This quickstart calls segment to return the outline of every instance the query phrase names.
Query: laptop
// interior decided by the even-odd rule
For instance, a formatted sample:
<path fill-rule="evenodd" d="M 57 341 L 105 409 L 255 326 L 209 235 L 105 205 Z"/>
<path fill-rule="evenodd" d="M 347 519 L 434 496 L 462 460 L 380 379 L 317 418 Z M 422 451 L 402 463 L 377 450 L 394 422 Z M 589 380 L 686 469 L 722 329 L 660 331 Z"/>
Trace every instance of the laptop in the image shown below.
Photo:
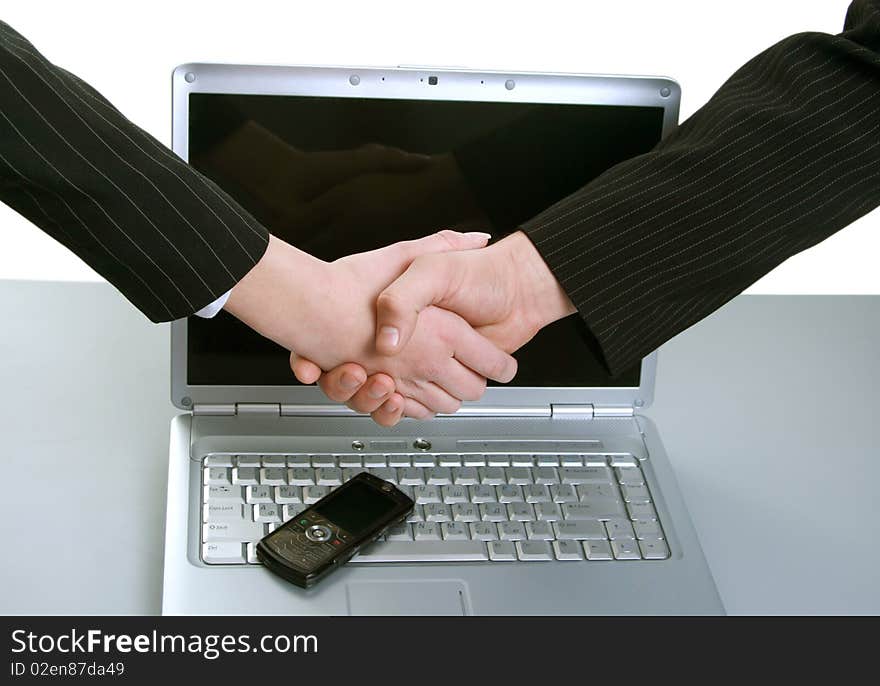
<path fill-rule="evenodd" d="M 516 354 L 520 372 L 510 385 L 491 385 L 479 402 L 466 403 L 456 414 L 382 428 L 294 380 L 286 352 L 222 312 L 214 319 L 177 320 L 172 328 L 172 402 L 183 411 L 171 422 L 163 600 L 165 614 L 414 615 L 721 613 L 722 605 L 656 428 L 640 411 L 652 401 L 657 354 L 615 377 L 609 376 L 592 353 L 577 316 L 555 322 Z M 188 64 L 173 73 L 173 149 L 222 187 L 276 234 L 326 261 L 446 228 L 482 229 L 500 237 L 623 159 L 647 151 L 677 124 L 680 89 L 666 78 L 489 72 L 411 68 L 284 67 Z M 263 570 L 254 555 L 257 540 L 363 469 L 398 485 L 418 503 L 410 518 L 319 584 L 304 591 Z"/>

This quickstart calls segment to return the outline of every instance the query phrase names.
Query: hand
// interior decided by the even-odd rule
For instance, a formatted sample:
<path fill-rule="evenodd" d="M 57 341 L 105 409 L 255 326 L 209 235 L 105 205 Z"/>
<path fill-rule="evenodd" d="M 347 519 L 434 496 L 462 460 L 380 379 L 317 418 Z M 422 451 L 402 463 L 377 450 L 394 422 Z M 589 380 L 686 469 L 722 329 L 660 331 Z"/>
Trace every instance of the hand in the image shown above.
<path fill-rule="evenodd" d="M 304 356 L 320 368 L 329 369 L 354 360 L 367 373 L 385 372 L 402 396 L 389 398 L 400 405 L 392 415 L 399 419 L 404 410 L 409 416 L 426 417 L 435 412 L 455 412 L 462 399 L 479 399 L 485 389 L 486 377 L 505 382 L 514 376 L 517 362 L 477 333 L 459 316 L 438 308 L 425 308 L 407 346 L 398 346 L 399 353 L 392 358 L 379 355 L 374 349 L 375 303 L 380 292 L 406 269 L 414 258 L 434 252 L 475 248 L 485 245 L 488 235 L 444 231 L 429 237 L 343 258 L 331 263 L 322 262 L 272 236 L 264 258 L 233 289 L 225 308 L 259 333 Z M 340 382 L 345 380 L 344 374 L 337 375 Z"/>
<path fill-rule="evenodd" d="M 465 252 L 427 255 L 415 259 L 403 275 L 381 293 L 377 300 L 377 327 L 376 347 L 383 354 L 394 356 L 406 347 L 425 309 L 432 305 L 455 311 L 502 349 L 510 353 L 525 344 L 544 326 L 574 312 L 575 308 L 525 233 L 517 232 L 487 248 Z M 373 417 L 387 422 L 386 410 L 363 390 L 356 387 L 342 389 L 339 384 L 341 369 L 322 376 L 319 384 L 328 396 L 347 399 L 353 410 L 375 413 Z M 306 360 L 297 360 L 296 373 L 315 377 L 315 368 Z M 345 373 L 364 372 L 356 367 L 346 366 Z M 375 382 L 364 373 L 359 377 L 370 384 Z"/>

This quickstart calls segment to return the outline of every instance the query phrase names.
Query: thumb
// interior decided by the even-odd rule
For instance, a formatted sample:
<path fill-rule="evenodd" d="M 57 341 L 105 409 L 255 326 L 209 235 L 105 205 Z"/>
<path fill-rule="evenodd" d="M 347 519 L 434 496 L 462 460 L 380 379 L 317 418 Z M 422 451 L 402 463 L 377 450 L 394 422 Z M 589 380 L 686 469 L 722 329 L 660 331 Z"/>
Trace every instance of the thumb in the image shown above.
<path fill-rule="evenodd" d="M 417 239 L 399 242 L 393 245 L 401 259 L 411 261 L 422 255 L 452 251 L 478 249 L 486 246 L 491 238 L 490 234 L 476 231 L 464 233 L 448 229 L 444 229 L 428 236 Z"/>
<path fill-rule="evenodd" d="M 440 256 L 430 256 L 416 259 L 404 273 L 384 290 L 377 298 L 377 315 L 376 348 L 380 355 L 394 355 L 403 350 L 415 331 L 420 312 L 431 305 L 442 301 L 449 290 L 450 284 L 456 281 L 461 265 L 460 261 Z"/>

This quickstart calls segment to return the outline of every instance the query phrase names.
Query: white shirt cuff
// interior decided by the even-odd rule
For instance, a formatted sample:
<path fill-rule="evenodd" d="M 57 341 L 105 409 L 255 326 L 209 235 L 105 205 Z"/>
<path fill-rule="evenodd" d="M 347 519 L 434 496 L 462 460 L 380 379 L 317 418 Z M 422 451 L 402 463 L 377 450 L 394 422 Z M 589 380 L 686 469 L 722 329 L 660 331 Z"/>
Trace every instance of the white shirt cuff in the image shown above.
<path fill-rule="evenodd" d="M 194 313 L 196 316 L 204 318 L 213 318 L 225 305 L 230 295 L 231 289 L 211 303 Z"/>

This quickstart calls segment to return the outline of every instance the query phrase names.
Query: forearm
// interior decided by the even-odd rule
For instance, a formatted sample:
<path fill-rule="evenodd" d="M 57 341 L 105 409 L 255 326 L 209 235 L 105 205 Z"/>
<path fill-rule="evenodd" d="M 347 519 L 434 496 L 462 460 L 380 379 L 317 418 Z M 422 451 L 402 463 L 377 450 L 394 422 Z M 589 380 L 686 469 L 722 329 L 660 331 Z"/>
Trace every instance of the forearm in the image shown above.
<path fill-rule="evenodd" d="M 269 234 L 232 199 L 121 114 L 95 90 L 70 73 L 48 62 L 21 36 L 0 21 L 0 199 L 76 253 L 117 288 L 153 321 L 166 321 L 191 314 L 233 287 L 262 258 Z"/>
<path fill-rule="evenodd" d="M 709 314 L 790 256 L 823 240 L 880 204 L 880 1 L 857 0 L 849 11 L 848 31 L 841 35 L 801 34 L 788 38 L 747 63 L 702 108 L 651 152 L 615 166 L 588 186 L 522 225 L 583 317 L 607 366 L 615 373 L 624 370 L 676 334 Z"/>

